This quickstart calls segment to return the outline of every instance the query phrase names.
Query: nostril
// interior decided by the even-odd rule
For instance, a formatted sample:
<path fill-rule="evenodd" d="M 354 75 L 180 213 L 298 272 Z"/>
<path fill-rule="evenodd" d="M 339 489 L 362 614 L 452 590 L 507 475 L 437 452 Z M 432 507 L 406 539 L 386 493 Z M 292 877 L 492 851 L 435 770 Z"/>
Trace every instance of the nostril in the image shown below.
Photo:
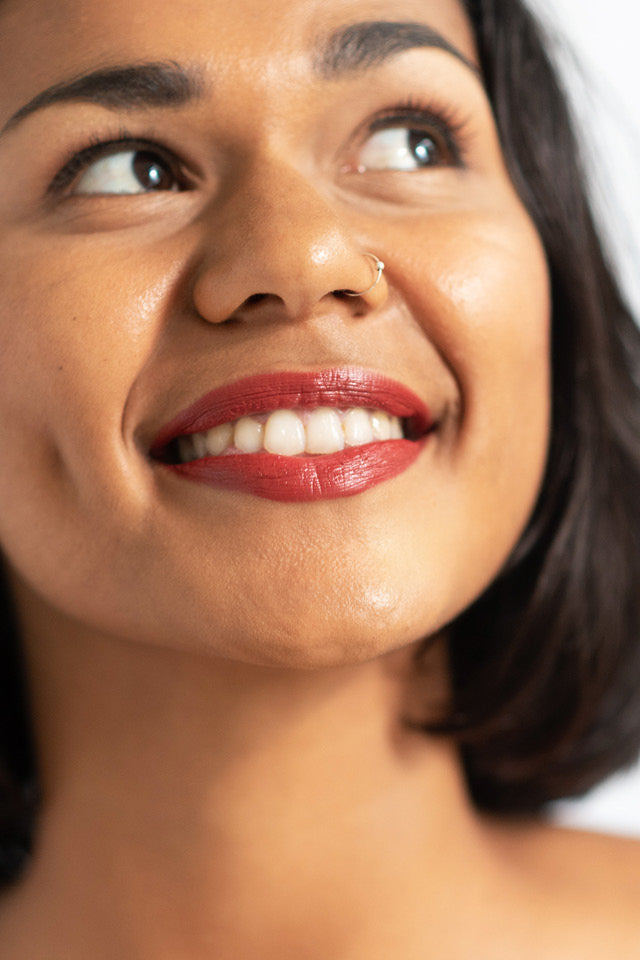
<path fill-rule="evenodd" d="M 246 297 L 238 309 L 234 310 L 233 313 L 220 323 L 227 325 L 238 322 L 248 313 L 268 299 L 270 295 L 265 293 L 256 293 Z"/>
<path fill-rule="evenodd" d="M 243 305 L 251 305 L 256 304 L 261 302 L 268 297 L 268 294 L 262 293 L 256 293 L 246 298 Z"/>

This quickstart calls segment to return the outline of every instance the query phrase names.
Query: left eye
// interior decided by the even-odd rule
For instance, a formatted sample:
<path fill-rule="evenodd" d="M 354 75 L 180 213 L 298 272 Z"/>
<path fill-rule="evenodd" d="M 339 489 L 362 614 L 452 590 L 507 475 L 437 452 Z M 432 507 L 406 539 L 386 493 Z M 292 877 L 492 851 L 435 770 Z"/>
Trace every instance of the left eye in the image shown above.
<path fill-rule="evenodd" d="M 148 149 L 123 149 L 97 159 L 85 167 L 84 172 L 77 178 L 73 188 L 73 194 L 119 194 L 123 195 L 138 194 L 156 191 L 176 191 L 181 189 L 178 177 L 167 160 L 158 153 Z"/>
<path fill-rule="evenodd" d="M 410 171 L 434 166 L 451 165 L 456 162 L 452 150 L 439 134 L 402 126 L 393 126 L 378 130 L 370 136 L 359 153 L 358 166 L 360 170 L 389 170 Z"/>

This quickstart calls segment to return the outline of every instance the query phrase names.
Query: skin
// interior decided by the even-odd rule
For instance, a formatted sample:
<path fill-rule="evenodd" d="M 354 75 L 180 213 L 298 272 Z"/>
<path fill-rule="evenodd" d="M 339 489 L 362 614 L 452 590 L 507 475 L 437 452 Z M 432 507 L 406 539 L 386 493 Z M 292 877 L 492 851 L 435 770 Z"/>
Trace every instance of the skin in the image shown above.
<path fill-rule="evenodd" d="M 283 5 L 283 33 L 265 47 L 258 4 L 243 4 L 222 30 L 212 4 L 186 3 L 183 28 L 177 32 L 168 6 L 153 31 L 124 3 L 81 5 L 92 23 L 76 25 L 76 7 L 9 4 L 2 42 L 8 57 L 21 36 L 30 37 L 4 118 L 46 86 L 96 66 L 147 59 L 195 62 L 216 76 L 215 93 L 193 108 L 114 115 L 103 108 L 75 103 L 40 112 L 4 136 L 3 175 L 18 188 L 4 193 L 0 266 L 6 314 L 3 352 L 2 407 L 11 451 L 0 476 L 0 541 L 21 579 L 58 613 L 127 639 L 262 663 L 313 666 L 368 659 L 436 631 L 477 596 L 499 569 L 530 514 L 545 460 L 548 411 L 548 296 L 545 264 L 539 241 L 507 178 L 481 85 L 470 70 L 442 51 L 416 51 L 375 74 L 385 93 L 372 92 L 373 70 L 334 84 L 311 76 L 311 63 L 297 52 L 348 21 L 340 3 L 330 18 L 323 5 Z M 247 496 L 176 482 L 148 459 L 148 447 L 162 425 L 204 392 L 245 375 L 281 369 L 318 369 L 349 364 L 380 370 L 414 389 L 439 420 L 439 431 L 417 464 L 394 482 L 342 501 L 280 506 Z M 195 190 L 139 198 L 89 198 L 43 204 L 41 198 L 65 153 L 99 136 L 117 136 L 123 125 L 183 151 L 187 165 L 202 172 Z M 364 176 L 342 170 L 359 162 L 365 136 L 357 131 L 372 115 L 406 97 L 407 82 L 415 97 L 450 96 L 445 106 L 470 120 L 468 134 L 474 156 L 468 173 L 450 167 L 418 176 L 376 171 Z M 335 289 L 362 289 L 371 282 L 370 248 L 385 261 L 385 302 L 336 299 Z M 432 21 L 472 56 L 467 26 L 453 3 Z M 265 291 L 270 297 L 229 325 L 221 326 L 251 296 Z M 385 7 L 351 7 L 350 18 L 372 17 Z M 53 138 L 55 145 L 45 156 L 32 145 Z M 423 9 L 414 2 L 403 16 Z M 43 540 L 60 548 L 42 551 Z"/>
<path fill-rule="evenodd" d="M 277 30 L 266 30 L 261 0 L 185 0 L 179 3 L 113 0 L 6 0 L 1 11 L 0 49 L 3 78 L 0 126 L 44 88 L 95 68 L 144 60 L 196 64 L 216 86 L 189 106 L 119 111 L 73 101 L 36 112 L 0 137 L 0 256 L 1 310 L 0 407 L 5 441 L 0 473 L 0 534 L 24 635 L 45 796 L 37 856 L 24 881 L 6 896 L 0 915 L 0 957 L 187 958 L 423 958 L 432 946 L 442 958 L 592 957 L 637 955 L 632 906 L 638 855 L 613 872 L 617 843 L 533 827 L 509 829 L 482 821 L 468 804 L 454 746 L 408 732 L 401 719 L 446 696 L 446 658 L 440 644 L 418 685 L 411 661 L 418 640 L 438 634 L 495 577 L 525 525 L 536 499 L 546 455 L 549 411 L 549 292 L 544 252 L 505 170 L 487 99 L 474 70 L 444 50 L 416 49 L 374 69 L 327 80 L 312 71 L 314 40 L 358 19 L 417 19 L 436 29 L 473 63 L 472 33 L 456 1 L 277 0 Z M 255 372 L 322 369 L 343 364 L 377 370 L 411 387 L 431 408 L 438 427 L 416 463 L 403 474 L 356 497 L 308 504 L 281 504 L 176 480 L 148 456 L 161 426 L 203 393 Z M 93 139 L 119 137 L 122 127 L 177 154 L 193 176 L 189 189 L 132 196 L 82 194 L 82 173 L 58 195 L 46 191 L 68 157 Z M 443 162 L 426 170 L 358 169 L 371 163 L 371 118 L 407 98 L 440 104 L 462 124 L 466 166 Z M 335 294 L 370 284 L 369 249 L 387 264 L 381 284 L 361 299 Z M 605 895 L 583 867 L 596 858 L 612 876 Z"/>

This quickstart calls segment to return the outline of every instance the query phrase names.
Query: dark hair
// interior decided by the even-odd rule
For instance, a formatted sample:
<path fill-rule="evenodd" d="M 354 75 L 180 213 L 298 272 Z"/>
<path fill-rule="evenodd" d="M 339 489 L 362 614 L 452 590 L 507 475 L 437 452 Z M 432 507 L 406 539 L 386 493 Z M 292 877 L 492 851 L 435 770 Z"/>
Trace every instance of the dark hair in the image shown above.
<path fill-rule="evenodd" d="M 440 728 L 458 735 L 472 796 L 479 808 L 506 813 L 535 812 L 552 799 L 581 793 L 613 771 L 633 761 L 640 747 L 640 334 L 622 298 L 594 226 L 566 100 L 548 58 L 540 27 L 519 0 L 464 0 L 475 33 L 485 85 L 494 110 L 504 155 L 513 181 L 543 240 L 551 275 L 553 314 L 552 345 L 553 400 L 551 441 L 546 474 L 533 518 L 499 578 L 449 629 L 454 697 L 450 717 Z"/>
<path fill-rule="evenodd" d="M 491 99 L 510 175 L 541 236 L 547 253 L 553 293 L 553 424 L 547 472 L 533 518 L 502 573 L 481 598 L 451 625 L 449 635 L 453 682 L 453 702 L 449 718 L 435 728 L 458 737 L 473 798 L 480 808 L 504 813 L 533 812 L 555 797 L 578 793 L 634 757 L 640 744 L 640 604 L 635 604 L 640 581 L 640 389 L 634 378 L 640 367 L 640 336 L 621 297 L 594 227 L 564 94 L 559 87 L 539 27 L 519 0 L 464 0 L 476 37 L 486 88 Z M 19 674 L 19 650 L 7 595 L 0 604 L 5 609 L 0 671 L 0 872 L 6 881 L 16 874 L 28 850 L 35 803 L 35 768 Z"/>
<path fill-rule="evenodd" d="M 36 808 L 37 780 L 33 746 L 17 627 L 7 584 L 0 565 L 0 721 L 0 883 L 7 882 L 16 876 L 30 851 L 32 831 Z"/>

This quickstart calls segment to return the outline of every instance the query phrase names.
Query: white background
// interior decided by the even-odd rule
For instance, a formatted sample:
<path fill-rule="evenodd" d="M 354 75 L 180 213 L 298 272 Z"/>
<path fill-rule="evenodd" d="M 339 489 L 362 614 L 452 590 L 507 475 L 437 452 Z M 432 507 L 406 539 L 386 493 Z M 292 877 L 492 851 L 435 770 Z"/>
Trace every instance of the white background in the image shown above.
<path fill-rule="evenodd" d="M 638 45 L 640 6 L 636 7 L 635 0 L 529 0 L 530 5 L 554 31 L 559 38 L 561 58 L 586 139 L 592 172 L 592 185 L 598 209 L 626 289 L 638 316 L 640 312 L 640 135 L 640 51 Z M 558 816 L 564 821 L 591 828 L 640 837 L 640 768 L 639 764 L 626 775 L 618 775 L 583 800 L 559 805 Z M 561 48 L 568 42 L 573 54 Z"/>

